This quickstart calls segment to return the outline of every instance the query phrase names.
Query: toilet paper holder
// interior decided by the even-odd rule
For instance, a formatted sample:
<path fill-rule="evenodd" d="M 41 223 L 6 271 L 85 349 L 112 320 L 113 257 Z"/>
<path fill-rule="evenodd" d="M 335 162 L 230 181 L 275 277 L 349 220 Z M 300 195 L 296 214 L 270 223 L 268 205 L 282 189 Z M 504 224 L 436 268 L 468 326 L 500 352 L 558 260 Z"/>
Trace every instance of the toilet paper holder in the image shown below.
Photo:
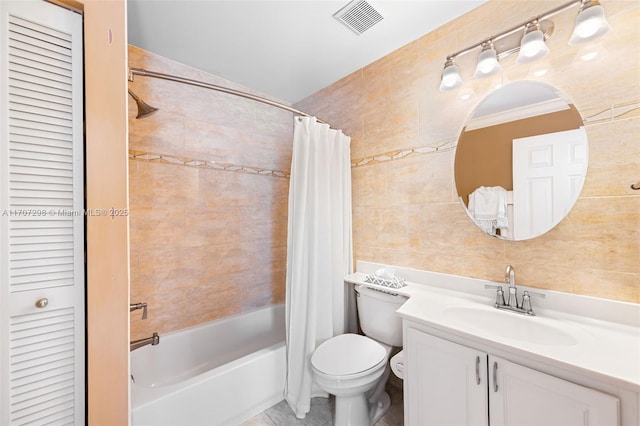
<path fill-rule="evenodd" d="M 390 363 L 391 369 L 398 378 L 403 379 L 404 377 L 404 358 L 403 349 L 391 358 Z"/>

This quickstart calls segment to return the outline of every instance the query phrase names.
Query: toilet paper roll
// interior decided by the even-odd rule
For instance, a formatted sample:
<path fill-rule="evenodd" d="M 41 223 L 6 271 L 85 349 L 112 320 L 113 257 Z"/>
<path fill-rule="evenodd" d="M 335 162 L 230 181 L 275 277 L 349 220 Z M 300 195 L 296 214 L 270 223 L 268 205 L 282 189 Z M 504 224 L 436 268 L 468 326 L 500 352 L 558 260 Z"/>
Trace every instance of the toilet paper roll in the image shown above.
<path fill-rule="evenodd" d="M 404 357 L 403 350 L 402 350 L 390 359 L 390 364 L 391 368 L 394 374 L 402 380 L 404 376 Z"/>

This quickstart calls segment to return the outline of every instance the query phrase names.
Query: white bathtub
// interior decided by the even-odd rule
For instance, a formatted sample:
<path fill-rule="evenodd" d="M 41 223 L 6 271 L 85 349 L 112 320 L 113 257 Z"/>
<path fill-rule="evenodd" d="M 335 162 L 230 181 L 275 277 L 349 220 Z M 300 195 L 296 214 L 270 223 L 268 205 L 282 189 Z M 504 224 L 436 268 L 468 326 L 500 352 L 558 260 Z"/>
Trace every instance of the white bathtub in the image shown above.
<path fill-rule="evenodd" d="M 285 309 L 283 304 L 234 317 L 219 320 L 177 332 L 160 336 L 160 344 L 156 346 L 146 346 L 131 352 L 131 370 L 134 381 L 131 386 L 132 402 L 132 426 L 152 426 L 238 425 L 282 400 L 286 377 L 285 326 Z"/>

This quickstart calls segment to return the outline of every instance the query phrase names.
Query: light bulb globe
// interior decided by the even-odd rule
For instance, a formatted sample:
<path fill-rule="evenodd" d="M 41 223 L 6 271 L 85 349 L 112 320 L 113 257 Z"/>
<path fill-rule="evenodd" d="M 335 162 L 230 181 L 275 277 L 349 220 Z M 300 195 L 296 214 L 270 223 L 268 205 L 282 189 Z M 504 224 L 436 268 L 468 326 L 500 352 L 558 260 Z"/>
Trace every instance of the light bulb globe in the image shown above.
<path fill-rule="evenodd" d="M 540 29 L 535 30 L 525 34 L 521 42 L 520 51 L 518 56 L 516 62 L 520 64 L 531 62 L 541 58 L 545 56 L 550 52 L 544 41 L 544 35 Z"/>
<path fill-rule="evenodd" d="M 451 62 L 446 64 L 444 69 L 442 73 L 441 80 L 440 91 L 445 91 L 452 90 L 462 85 L 462 81 L 459 70 L 458 66 Z"/>
<path fill-rule="evenodd" d="M 501 67 L 498 61 L 497 56 L 497 51 L 493 48 L 489 48 L 487 49 L 483 49 L 478 58 L 476 70 L 474 76 L 476 78 L 481 78 L 489 76 L 501 70 Z"/>
<path fill-rule="evenodd" d="M 600 4 L 591 6 L 581 11 L 576 18 L 574 30 L 570 38 L 569 43 L 571 45 L 575 45 L 587 42 L 601 37 L 608 33 L 611 29 L 610 25 L 607 21 L 604 13 L 604 9 Z"/>

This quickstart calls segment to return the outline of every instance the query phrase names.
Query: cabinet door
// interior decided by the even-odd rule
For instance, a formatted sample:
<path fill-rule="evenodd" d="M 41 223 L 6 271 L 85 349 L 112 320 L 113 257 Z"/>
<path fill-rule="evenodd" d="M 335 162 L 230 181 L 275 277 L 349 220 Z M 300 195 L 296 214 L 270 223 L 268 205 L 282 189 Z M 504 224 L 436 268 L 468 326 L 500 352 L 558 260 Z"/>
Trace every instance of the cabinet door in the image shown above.
<path fill-rule="evenodd" d="M 406 425 L 424 426 L 435 425 L 439 426 L 488 425 L 488 410 L 486 370 L 487 357 L 485 353 L 437 338 L 409 327 L 406 334 L 405 351 L 405 405 Z"/>
<path fill-rule="evenodd" d="M 509 425 L 527 426 L 556 426 L 601 425 L 614 426 L 619 424 L 619 399 L 609 395 L 521 366 L 494 356 L 489 356 L 489 366 L 490 384 L 489 393 L 491 420 L 491 426 Z"/>

